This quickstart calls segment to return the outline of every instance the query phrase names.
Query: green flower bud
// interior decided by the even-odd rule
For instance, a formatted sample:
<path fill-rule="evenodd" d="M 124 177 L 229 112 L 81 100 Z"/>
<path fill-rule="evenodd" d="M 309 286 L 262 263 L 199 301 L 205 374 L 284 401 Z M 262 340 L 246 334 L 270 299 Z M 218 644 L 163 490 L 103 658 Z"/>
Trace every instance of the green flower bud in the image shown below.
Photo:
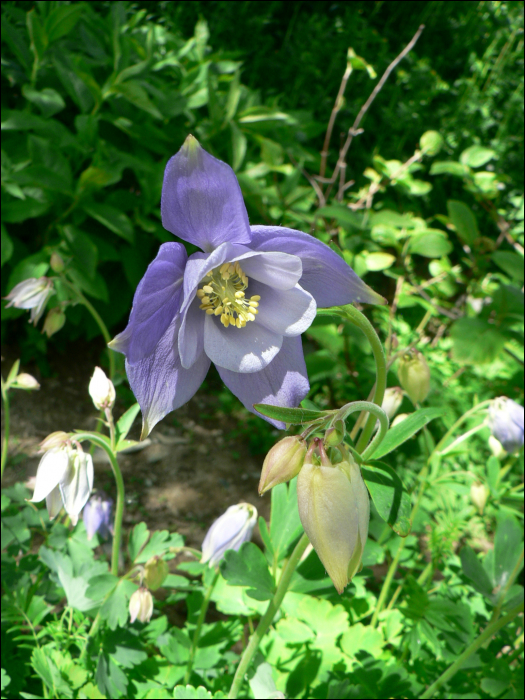
<path fill-rule="evenodd" d="M 154 556 L 148 560 L 145 566 L 145 571 L 144 580 L 148 588 L 153 591 L 158 589 L 164 582 L 169 572 L 167 564 L 160 556 Z"/>
<path fill-rule="evenodd" d="M 340 444 L 343 440 L 345 436 L 345 425 L 343 420 L 339 420 L 334 423 L 334 425 L 327 430 L 325 434 L 324 443 L 326 447 L 335 447 Z"/>
<path fill-rule="evenodd" d="M 59 254 L 55 252 L 53 252 L 50 259 L 50 266 L 53 271 L 59 273 L 63 272 L 65 268 L 65 265 L 63 260 Z"/>
<path fill-rule="evenodd" d="M 503 446 L 499 440 L 491 434 L 488 439 L 488 444 L 489 448 L 494 456 L 498 459 L 503 459 L 507 454 Z"/>
<path fill-rule="evenodd" d="M 482 515 L 484 510 L 488 495 L 488 491 L 485 485 L 477 483 L 473 483 L 470 490 L 470 495 L 472 503 L 475 505 L 480 515 Z"/>
<path fill-rule="evenodd" d="M 362 565 L 362 556 L 367 539 L 370 509 L 368 493 L 358 466 L 349 454 L 346 460 L 334 466 L 315 465 L 308 459 L 299 473 L 297 491 L 300 518 L 307 535 L 320 558 L 338 593 L 342 593 L 345 587 Z M 320 449 L 322 463 L 326 462 L 326 458 Z"/>
<path fill-rule="evenodd" d="M 398 369 L 398 377 L 401 385 L 408 395 L 414 404 L 423 402 L 429 393 L 430 383 L 430 371 L 427 363 L 422 353 L 414 349 L 412 349 L 403 355 L 399 362 Z"/>
<path fill-rule="evenodd" d="M 63 310 L 59 307 L 53 307 L 48 313 L 45 320 L 43 327 L 43 331 L 47 336 L 48 338 L 60 330 L 64 325 L 66 320 L 66 316 Z"/>
<path fill-rule="evenodd" d="M 259 486 L 259 494 L 261 495 L 278 484 L 288 482 L 298 474 L 304 462 L 306 451 L 306 442 L 301 436 L 287 436 L 272 447 L 266 456 L 263 464 Z"/>
<path fill-rule="evenodd" d="M 137 619 L 141 622 L 148 622 L 151 618 L 153 610 L 153 599 L 151 594 L 145 587 L 141 587 L 132 594 L 129 603 L 130 622 L 132 623 Z"/>

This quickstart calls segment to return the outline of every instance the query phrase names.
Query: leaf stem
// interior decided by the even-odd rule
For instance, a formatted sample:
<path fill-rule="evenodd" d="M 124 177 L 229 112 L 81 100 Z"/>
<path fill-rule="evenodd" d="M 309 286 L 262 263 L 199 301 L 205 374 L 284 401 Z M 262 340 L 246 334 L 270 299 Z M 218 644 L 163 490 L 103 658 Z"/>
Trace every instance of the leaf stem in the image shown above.
<path fill-rule="evenodd" d="M 427 689 L 421 696 L 422 700 L 432 698 L 436 691 L 445 683 L 449 681 L 464 664 L 466 660 L 497 632 L 511 621 L 524 610 L 524 604 L 521 603 L 514 608 L 504 617 L 491 623 L 479 637 L 471 644 L 466 649 L 450 667 L 432 684 Z"/>
<path fill-rule="evenodd" d="M 9 400 L 7 387 L 2 377 L 1 380 L 1 390 L 4 413 L 4 435 L 2 444 L 1 461 L 1 481 L 3 481 L 4 470 L 6 465 L 8 453 L 8 446 L 10 430 L 10 423 Z"/>
<path fill-rule="evenodd" d="M 219 576 L 218 569 L 206 591 L 201 607 L 196 627 L 191 644 L 185 677 L 183 683 L 188 685 L 191 675 L 194 661 L 202 628 L 210 602 L 211 596 Z"/>
<path fill-rule="evenodd" d="M 248 644 L 242 656 L 236 671 L 228 696 L 228 698 L 237 698 L 245 675 L 264 635 L 271 624 L 277 612 L 288 589 L 292 576 L 301 557 L 309 543 L 308 537 L 303 533 L 282 572 L 280 580 L 275 593 L 257 627 L 255 631 L 251 636 Z"/>
<path fill-rule="evenodd" d="M 75 433 L 73 437 L 80 442 L 88 440 L 105 450 L 109 457 L 116 483 L 116 488 L 117 492 L 115 514 L 111 566 L 111 574 L 118 576 L 119 559 L 122 534 L 122 523 L 124 511 L 124 503 L 125 495 L 124 484 L 122 474 L 115 454 L 108 443 L 102 437 L 92 433 Z"/>

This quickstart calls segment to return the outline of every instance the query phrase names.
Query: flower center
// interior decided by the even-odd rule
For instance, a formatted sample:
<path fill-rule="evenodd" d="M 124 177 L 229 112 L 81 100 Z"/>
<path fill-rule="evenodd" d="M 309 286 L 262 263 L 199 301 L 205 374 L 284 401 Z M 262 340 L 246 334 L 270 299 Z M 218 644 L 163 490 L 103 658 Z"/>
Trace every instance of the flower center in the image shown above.
<path fill-rule="evenodd" d="M 204 310 L 208 315 L 220 316 L 221 323 L 226 327 L 231 326 L 241 328 L 245 326 L 248 321 L 254 321 L 258 310 L 260 296 L 256 295 L 246 298 L 245 291 L 248 286 L 248 278 L 238 262 L 233 263 L 226 263 L 208 273 L 201 282 L 203 286 L 197 291 L 197 295 L 201 301 L 200 309 Z"/>

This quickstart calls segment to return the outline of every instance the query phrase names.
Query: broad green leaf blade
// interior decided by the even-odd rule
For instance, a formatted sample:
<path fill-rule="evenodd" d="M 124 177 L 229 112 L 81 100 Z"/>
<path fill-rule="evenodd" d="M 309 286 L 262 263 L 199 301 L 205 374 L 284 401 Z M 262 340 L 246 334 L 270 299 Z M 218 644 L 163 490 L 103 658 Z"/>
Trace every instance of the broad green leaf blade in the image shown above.
<path fill-rule="evenodd" d="M 362 475 L 379 514 L 392 528 L 399 536 L 406 537 L 410 532 L 412 523 L 410 519 L 411 509 L 410 497 L 404 488 L 400 478 L 390 466 L 381 462 L 374 461 L 366 464 L 362 469 Z"/>
<path fill-rule="evenodd" d="M 498 523 L 496 530 L 494 544 L 494 580 L 495 586 L 504 588 L 509 579 L 511 574 L 517 565 L 523 550 L 523 532 L 517 522 L 512 516 L 508 515 L 501 518 Z M 523 558 L 521 565 L 523 568 Z"/>
<path fill-rule="evenodd" d="M 223 577 L 228 581 L 229 585 L 249 587 L 247 594 L 257 600 L 270 600 L 273 595 L 274 582 L 263 554 L 256 545 L 250 542 L 245 542 L 239 551 L 231 550 L 226 551 L 220 567 Z"/>
<path fill-rule="evenodd" d="M 300 424 L 313 422 L 330 414 L 330 412 L 324 411 L 316 411 L 300 408 L 291 408 L 281 407 L 265 404 L 254 404 L 255 410 L 264 415 L 272 419 L 294 424 Z"/>
<path fill-rule="evenodd" d="M 406 441 L 432 420 L 442 415 L 443 411 L 437 408 L 420 409 L 410 415 L 399 424 L 389 429 L 384 439 L 373 454 L 374 459 L 379 459 L 391 452 Z"/>
<path fill-rule="evenodd" d="M 492 594 L 493 586 L 487 573 L 478 559 L 474 551 L 470 547 L 466 546 L 461 549 L 460 555 L 463 571 L 466 576 L 470 579 L 474 588 L 484 596 L 490 600 L 492 599 Z"/>
<path fill-rule="evenodd" d="M 463 317 L 454 322 L 450 329 L 450 336 L 453 342 L 452 356 L 458 362 L 477 365 L 490 363 L 494 361 L 502 351 L 507 339 L 494 325 L 479 317 L 473 318 Z"/>
<path fill-rule="evenodd" d="M 116 425 L 117 449 L 118 452 L 118 444 L 125 439 L 136 417 L 140 411 L 140 407 L 138 403 L 135 403 L 121 416 Z"/>
<path fill-rule="evenodd" d="M 451 221 L 455 228 L 458 236 L 463 243 L 471 246 L 479 236 L 479 232 L 477 222 L 474 214 L 468 205 L 460 201 L 452 200 L 448 200 L 447 205 L 448 213 Z"/>
<path fill-rule="evenodd" d="M 288 549 L 298 538 L 302 532 L 302 525 L 299 516 L 297 501 L 297 480 L 293 479 L 288 485 L 284 484 L 280 484 L 272 489 L 271 504 L 270 535 L 274 550 L 279 562 L 286 554 Z"/>
<path fill-rule="evenodd" d="M 140 551 L 147 541 L 150 533 L 145 522 L 141 522 L 134 527 L 130 536 L 128 547 L 129 555 L 132 562 L 134 562 L 138 556 Z"/>

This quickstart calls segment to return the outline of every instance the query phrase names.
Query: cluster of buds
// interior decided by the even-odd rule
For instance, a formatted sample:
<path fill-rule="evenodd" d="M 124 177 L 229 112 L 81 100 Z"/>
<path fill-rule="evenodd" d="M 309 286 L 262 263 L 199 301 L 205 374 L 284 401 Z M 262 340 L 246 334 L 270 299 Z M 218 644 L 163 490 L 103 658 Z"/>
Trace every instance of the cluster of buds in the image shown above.
<path fill-rule="evenodd" d="M 303 436 L 290 436 L 283 439 L 271 449 L 264 461 L 259 488 L 260 495 L 276 485 L 288 481 L 298 475 L 297 490 L 299 513 L 303 527 L 338 592 L 341 593 L 352 578 L 362 568 L 362 557 L 367 537 L 370 511 L 368 492 L 361 475 L 359 466 L 341 443 L 344 437 L 344 426 L 333 425 L 327 432 L 324 442 L 319 438 L 314 438 L 308 447 Z M 333 464 L 326 452 L 325 445 L 336 446 L 342 460 Z"/>
<path fill-rule="evenodd" d="M 48 436 L 41 444 L 41 450 L 44 454 L 38 466 L 33 497 L 30 502 L 38 502 L 45 499 L 49 517 L 53 520 L 63 507 L 69 516 L 73 525 L 77 524 L 79 515 L 88 499 L 93 487 L 94 470 L 91 456 L 83 451 L 79 443 L 73 443 L 68 434 L 61 431 L 57 431 Z"/>
<path fill-rule="evenodd" d="M 422 353 L 413 348 L 402 355 L 398 367 L 398 376 L 401 386 L 408 395 L 414 405 L 421 403 L 425 400 L 428 395 L 430 388 L 430 369 Z"/>

